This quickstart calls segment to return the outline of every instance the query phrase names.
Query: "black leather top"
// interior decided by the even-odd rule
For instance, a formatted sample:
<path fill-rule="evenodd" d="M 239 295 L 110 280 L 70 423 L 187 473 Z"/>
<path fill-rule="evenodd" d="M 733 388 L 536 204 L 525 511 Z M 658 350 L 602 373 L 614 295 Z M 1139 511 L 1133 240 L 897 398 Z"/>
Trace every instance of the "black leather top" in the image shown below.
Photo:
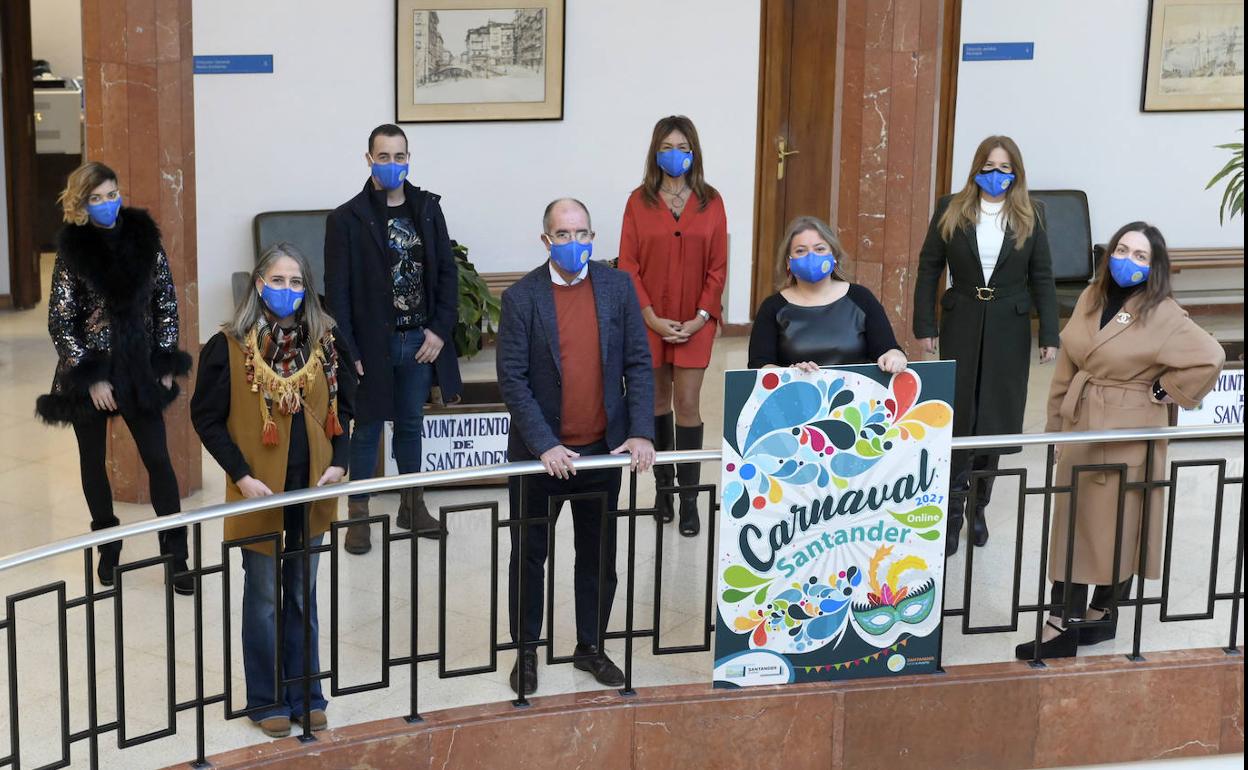
<path fill-rule="evenodd" d="M 846 295 L 833 303 L 820 306 L 803 306 L 790 303 L 780 293 L 768 298 L 759 308 L 751 335 L 749 367 L 756 368 L 770 364 L 788 366 L 801 361 L 812 361 L 822 366 L 875 362 L 885 351 L 898 347 L 885 311 L 868 289 L 852 284 Z"/>

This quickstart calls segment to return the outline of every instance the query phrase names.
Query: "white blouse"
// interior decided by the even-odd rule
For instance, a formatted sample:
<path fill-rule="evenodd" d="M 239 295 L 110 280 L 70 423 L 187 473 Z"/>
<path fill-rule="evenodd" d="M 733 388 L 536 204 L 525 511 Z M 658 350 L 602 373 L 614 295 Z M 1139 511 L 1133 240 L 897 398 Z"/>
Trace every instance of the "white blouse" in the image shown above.
<path fill-rule="evenodd" d="M 990 283 L 1005 237 L 1006 218 L 1003 213 L 1004 201 L 994 203 L 980 199 L 981 211 L 976 230 L 977 244 L 985 282 Z"/>

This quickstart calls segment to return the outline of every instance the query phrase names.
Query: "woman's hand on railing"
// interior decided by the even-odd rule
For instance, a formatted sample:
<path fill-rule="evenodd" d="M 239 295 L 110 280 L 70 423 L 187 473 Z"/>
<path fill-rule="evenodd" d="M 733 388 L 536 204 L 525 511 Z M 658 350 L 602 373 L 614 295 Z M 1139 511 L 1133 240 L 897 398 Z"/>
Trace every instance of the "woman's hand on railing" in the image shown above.
<path fill-rule="evenodd" d="M 346 470 L 341 467 L 332 465 L 327 468 L 318 481 L 316 486 L 321 487 L 338 483 L 346 476 Z"/>
<path fill-rule="evenodd" d="M 249 475 L 240 479 L 237 483 L 238 488 L 245 498 L 254 498 L 274 495 L 273 491 L 265 484 L 261 481 Z"/>

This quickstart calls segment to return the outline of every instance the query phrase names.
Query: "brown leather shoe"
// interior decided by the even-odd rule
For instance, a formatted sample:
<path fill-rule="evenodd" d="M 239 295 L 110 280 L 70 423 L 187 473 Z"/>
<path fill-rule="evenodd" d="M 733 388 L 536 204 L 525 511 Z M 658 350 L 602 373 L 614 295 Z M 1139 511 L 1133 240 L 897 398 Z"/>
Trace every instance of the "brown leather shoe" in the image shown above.
<path fill-rule="evenodd" d="M 312 732 L 321 731 L 327 728 L 327 717 L 324 710 L 316 709 L 309 712 L 309 719 Z M 304 719 L 300 716 L 296 716 L 293 720 L 302 725 Z"/>
<path fill-rule="evenodd" d="M 271 738 L 280 738 L 289 736 L 291 729 L 291 721 L 289 717 L 285 716 L 274 716 L 261 720 L 256 723 L 265 735 Z"/>
<path fill-rule="evenodd" d="M 358 555 L 368 553 L 371 549 L 370 528 L 367 523 L 351 524 L 347 530 L 344 547 L 347 552 Z M 348 518 L 352 521 L 367 518 L 369 514 L 369 503 L 367 498 L 360 500 L 348 499 Z"/>

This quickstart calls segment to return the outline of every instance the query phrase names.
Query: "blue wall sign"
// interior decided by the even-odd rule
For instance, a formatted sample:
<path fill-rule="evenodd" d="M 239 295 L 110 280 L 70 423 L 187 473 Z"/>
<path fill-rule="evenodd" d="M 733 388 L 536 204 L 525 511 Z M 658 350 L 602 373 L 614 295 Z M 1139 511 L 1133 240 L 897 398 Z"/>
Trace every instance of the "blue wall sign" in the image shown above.
<path fill-rule="evenodd" d="M 1018 60 L 1034 60 L 1034 42 L 1003 42 L 1001 43 L 968 43 L 963 45 L 962 61 L 995 61 Z"/>
<path fill-rule="evenodd" d="M 273 73 L 273 55 L 230 55 L 200 56 L 196 55 L 194 59 L 194 74 L 242 74 Z"/>

